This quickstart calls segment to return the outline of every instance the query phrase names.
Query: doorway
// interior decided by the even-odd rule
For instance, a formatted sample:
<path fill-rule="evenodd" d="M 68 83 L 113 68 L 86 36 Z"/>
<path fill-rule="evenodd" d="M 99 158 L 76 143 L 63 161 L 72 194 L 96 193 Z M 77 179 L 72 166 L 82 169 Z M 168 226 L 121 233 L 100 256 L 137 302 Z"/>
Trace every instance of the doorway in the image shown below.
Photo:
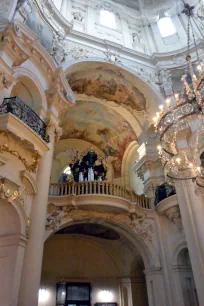
<path fill-rule="evenodd" d="M 66 283 L 58 283 L 57 286 L 57 306 L 90 306 L 91 304 L 90 298 L 91 288 L 90 283 L 73 282 L 73 283 L 68 282 Z"/>

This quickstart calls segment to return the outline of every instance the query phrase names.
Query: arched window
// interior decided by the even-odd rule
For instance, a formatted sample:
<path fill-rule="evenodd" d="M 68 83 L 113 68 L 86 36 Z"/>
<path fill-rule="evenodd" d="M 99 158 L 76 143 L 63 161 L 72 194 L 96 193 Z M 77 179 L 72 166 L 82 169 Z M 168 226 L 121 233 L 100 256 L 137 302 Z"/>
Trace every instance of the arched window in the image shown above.
<path fill-rule="evenodd" d="M 62 183 L 64 183 L 68 181 L 72 181 L 73 180 L 72 171 L 70 166 L 69 166 L 65 167 L 65 168 L 61 174 L 59 178 L 59 182 Z"/>
<path fill-rule="evenodd" d="M 107 10 L 102 9 L 100 12 L 100 24 L 107 27 L 114 29 L 116 29 L 116 21 L 115 14 Z"/>
<path fill-rule="evenodd" d="M 159 14 L 159 18 L 157 22 L 161 36 L 164 38 L 174 35 L 177 33 L 176 29 L 172 21 L 171 17 L 167 16 L 166 16 L 164 12 L 163 12 Z"/>
<path fill-rule="evenodd" d="M 72 167 L 68 166 L 64 169 L 63 173 L 69 175 L 71 174 L 71 168 Z"/>

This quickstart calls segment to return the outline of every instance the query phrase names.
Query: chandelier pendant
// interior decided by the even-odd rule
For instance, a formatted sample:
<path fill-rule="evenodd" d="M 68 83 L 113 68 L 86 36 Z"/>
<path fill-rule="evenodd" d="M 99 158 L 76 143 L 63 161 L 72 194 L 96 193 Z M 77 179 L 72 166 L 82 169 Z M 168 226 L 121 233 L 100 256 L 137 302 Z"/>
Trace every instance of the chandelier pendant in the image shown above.
<path fill-rule="evenodd" d="M 188 43 L 186 59 L 186 74 L 182 76 L 181 80 L 183 83 L 184 91 L 166 99 L 166 106 L 162 105 L 159 106 L 159 111 L 153 119 L 157 133 L 160 135 L 160 144 L 158 147 L 158 152 L 165 170 L 166 177 L 183 180 L 190 179 L 196 179 L 200 185 L 204 187 L 204 171 L 203 167 L 199 165 L 197 156 L 199 149 L 199 137 L 204 130 L 204 74 L 202 65 L 199 59 L 195 36 L 192 24 L 192 20 L 196 17 L 194 11 L 195 7 L 184 2 L 184 8 L 182 12 L 188 19 L 187 43 Z M 181 142 L 182 137 L 188 138 L 189 129 L 191 132 L 193 127 L 191 146 L 186 145 L 182 147 Z M 197 58 L 192 64 L 190 53 L 190 48 L 191 34 Z M 197 66 L 195 70 L 195 65 Z"/>

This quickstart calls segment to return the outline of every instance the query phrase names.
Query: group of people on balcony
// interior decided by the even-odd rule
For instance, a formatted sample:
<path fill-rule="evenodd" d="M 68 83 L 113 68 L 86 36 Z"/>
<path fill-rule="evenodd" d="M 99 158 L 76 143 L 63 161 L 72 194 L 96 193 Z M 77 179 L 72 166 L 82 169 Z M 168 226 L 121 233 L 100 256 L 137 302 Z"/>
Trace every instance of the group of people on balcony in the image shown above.
<path fill-rule="evenodd" d="M 80 160 L 78 160 L 68 166 L 61 175 L 59 181 L 59 182 L 64 183 L 67 181 L 83 182 L 84 181 L 104 181 L 106 178 L 107 169 L 105 167 L 102 160 L 99 160 L 97 155 L 94 151 L 90 151 Z"/>

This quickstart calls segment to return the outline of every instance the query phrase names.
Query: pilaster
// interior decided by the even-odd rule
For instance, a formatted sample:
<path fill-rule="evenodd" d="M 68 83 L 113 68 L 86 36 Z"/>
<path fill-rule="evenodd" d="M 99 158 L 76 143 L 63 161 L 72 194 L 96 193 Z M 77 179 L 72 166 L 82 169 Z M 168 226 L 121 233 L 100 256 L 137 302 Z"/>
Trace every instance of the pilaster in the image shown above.
<path fill-rule="evenodd" d="M 179 205 L 182 219 L 183 226 L 190 256 L 197 292 L 200 305 L 204 305 L 204 292 L 203 288 L 204 280 L 204 245 L 203 224 L 204 208 L 204 204 L 203 199 L 197 187 L 195 182 L 189 179 L 180 181 L 175 179 L 175 186 Z"/>

